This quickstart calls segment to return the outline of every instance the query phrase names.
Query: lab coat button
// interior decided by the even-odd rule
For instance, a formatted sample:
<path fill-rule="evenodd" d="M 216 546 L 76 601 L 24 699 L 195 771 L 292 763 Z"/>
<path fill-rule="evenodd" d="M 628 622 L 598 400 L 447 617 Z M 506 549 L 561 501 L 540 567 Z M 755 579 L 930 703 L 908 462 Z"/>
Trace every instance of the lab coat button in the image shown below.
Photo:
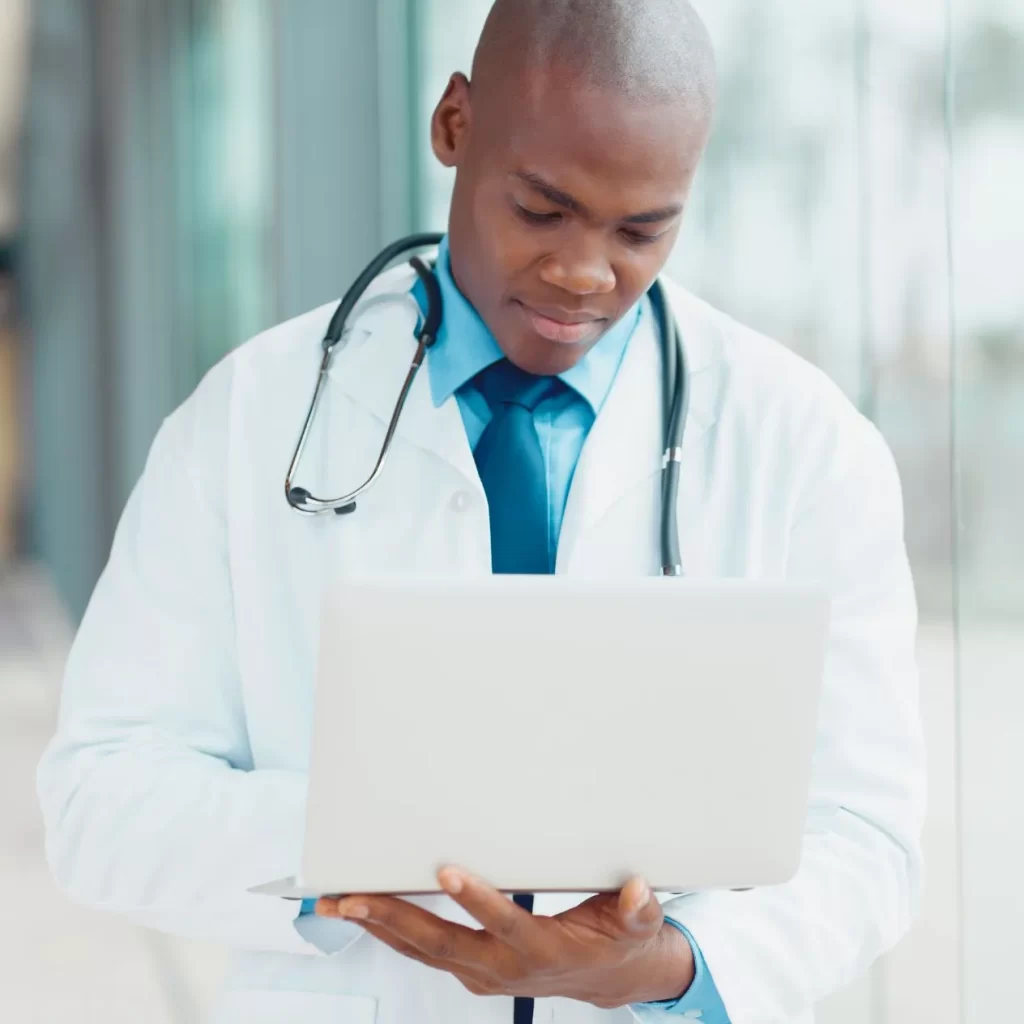
<path fill-rule="evenodd" d="M 453 496 L 450 503 L 453 510 L 459 513 L 465 513 L 470 507 L 472 503 L 472 497 L 467 491 L 458 491 Z"/>

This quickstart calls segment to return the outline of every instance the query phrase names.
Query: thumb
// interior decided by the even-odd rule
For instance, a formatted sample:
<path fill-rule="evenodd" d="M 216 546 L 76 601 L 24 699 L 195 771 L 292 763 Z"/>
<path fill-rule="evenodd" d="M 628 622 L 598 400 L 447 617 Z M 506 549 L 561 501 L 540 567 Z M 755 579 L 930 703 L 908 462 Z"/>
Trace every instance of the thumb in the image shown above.
<path fill-rule="evenodd" d="M 624 932 L 633 938 L 644 939 L 655 935 L 661 928 L 664 918 L 660 903 L 654 896 L 646 882 L 641 878 L 637 877 L 630 880 L 620 892 L 618 902 L 618 915 Z"/>

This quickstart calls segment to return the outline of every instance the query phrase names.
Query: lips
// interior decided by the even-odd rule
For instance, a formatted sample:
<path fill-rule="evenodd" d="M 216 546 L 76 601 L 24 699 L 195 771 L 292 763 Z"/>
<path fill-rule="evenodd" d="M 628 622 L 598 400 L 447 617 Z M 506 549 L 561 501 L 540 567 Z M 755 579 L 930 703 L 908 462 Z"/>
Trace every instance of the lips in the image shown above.
<path fill-rule="evenodd" d="M 597 336 L 601 333 L 606 318 L 578 312 L 575 313 L 552 307 L 534 307 L 518 300 L 519 305 L 535 333 L 549 341 L 562 344 L 579 344 Z"/>

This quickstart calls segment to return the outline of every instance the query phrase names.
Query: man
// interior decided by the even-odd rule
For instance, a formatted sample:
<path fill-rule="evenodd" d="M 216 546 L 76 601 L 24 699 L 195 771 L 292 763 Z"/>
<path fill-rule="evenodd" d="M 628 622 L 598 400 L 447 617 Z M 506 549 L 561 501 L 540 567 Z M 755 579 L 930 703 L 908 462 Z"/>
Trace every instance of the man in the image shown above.
<path fill-rule="evenodd" d="M 454 75 L 431 121 L 434 153 L 457 172 L 448 236 L 436 264 L 445 304 L 444 327 L 411 396 L 386 473 L 352 518 L 311 523 L 290 511 L 280 494 L 281 477 L 308 395 L 311 364 L 332 309 L 319 310 L 256 339 L 223 362 L 160 432 L 69 660 L 59 732 L 39 769 L 51 865 L 72 896 L 171 931 L 225 941 L 241 949 L 217 1021 L 588 1022 L 701 1016 L 706 1022 L 808 1021 L 814 1003 L 861 972 L 907 930 L 919 887 L 923 770 L 915 687 L 913 593 L 904 551 L 898 478 L 881 438 L 816 370 L 666 284 L 689 356 L 692 400 L 682 471 L 680 523 L 684 563 L 691 574 L 825 581 L 833 593 L 834 615 L 801 870 L 790 884 L 746 893 L 711 893 L 659 902 L 639 878 L 614 895 L 509 900 L 460 867 L 439 874 L 446 895 L 413 900 L 355 896 L 295 909 L 248 893 L 246 887 L 294 871 L 301 839 L 318 616 L 317 583 L 337 575 L 380 571 L 650 573 L 656 564 L 660 371 L 646 292 L 669 256 L 710 126 L 714 92 L 713 60 L 704 27 L 682 0 L 497 0 L 468 79 Z M 340 492 L 374 454 L 411 352 L 412 316 L 395 302 L 363 306 L 332 379 L 323 428 L 308 457 L 324 493 Z M 638 743 L 673 742 L 673 729 L 639 709 L 620 750 L 593 752 L 635 762 Z M 680 747 L 678 815 L 700 778 Z M 379 295 L 419 291 L 403 269 L 378 282 Z M 644 830 L 622 806 L 621 828 Z M 374 842 L 355 820 L 352 841 Z"/>

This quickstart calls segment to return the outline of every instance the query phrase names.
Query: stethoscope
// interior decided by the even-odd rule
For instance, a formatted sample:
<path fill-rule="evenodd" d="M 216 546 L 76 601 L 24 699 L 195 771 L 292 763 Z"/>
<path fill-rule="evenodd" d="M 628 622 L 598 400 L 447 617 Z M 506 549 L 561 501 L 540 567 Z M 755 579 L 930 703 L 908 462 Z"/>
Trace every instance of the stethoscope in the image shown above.
<path fill-rule="evenodd" d="M 345 335 L 349 317 L 369 287 L 397 259 L 412 251 L 437 246 L 444 236 L 438 234 L 418 234 L 396 241 L 381 252 L 357 278 L 335 311 L 321 345 L 322 355 L 315 390 L 285 480 L 285 497 L 291 507 L 306 515 L 330 514 L 347 515 L 356 511 L 358 499 L 379 479 L 389 456 L 395 432 L 414 381 L 430 347 L 434 344 L 442 321 L 443 309 L 440 287 L 432 270 L 416 255 L 409 262 L 427 292 L 427 310 L 418 323 L 416 334 L 417 347 L 393 411 L 376 463 L 365 483 L 349 493 L 336 499 L 318 499 L 307 490 L 293 485 L 326 383 L 335 347 Z M 690 393 L 684 347 L 677 323 L 670 314 L 662 285 L 656 281 L 648 293 L 657 320 L 664 373 L 664 451 L 662 460 L 660 545 L 663 576 L 682 576 L 678 536 L 677 509 L 683 437 L 687 419 Z"/>

